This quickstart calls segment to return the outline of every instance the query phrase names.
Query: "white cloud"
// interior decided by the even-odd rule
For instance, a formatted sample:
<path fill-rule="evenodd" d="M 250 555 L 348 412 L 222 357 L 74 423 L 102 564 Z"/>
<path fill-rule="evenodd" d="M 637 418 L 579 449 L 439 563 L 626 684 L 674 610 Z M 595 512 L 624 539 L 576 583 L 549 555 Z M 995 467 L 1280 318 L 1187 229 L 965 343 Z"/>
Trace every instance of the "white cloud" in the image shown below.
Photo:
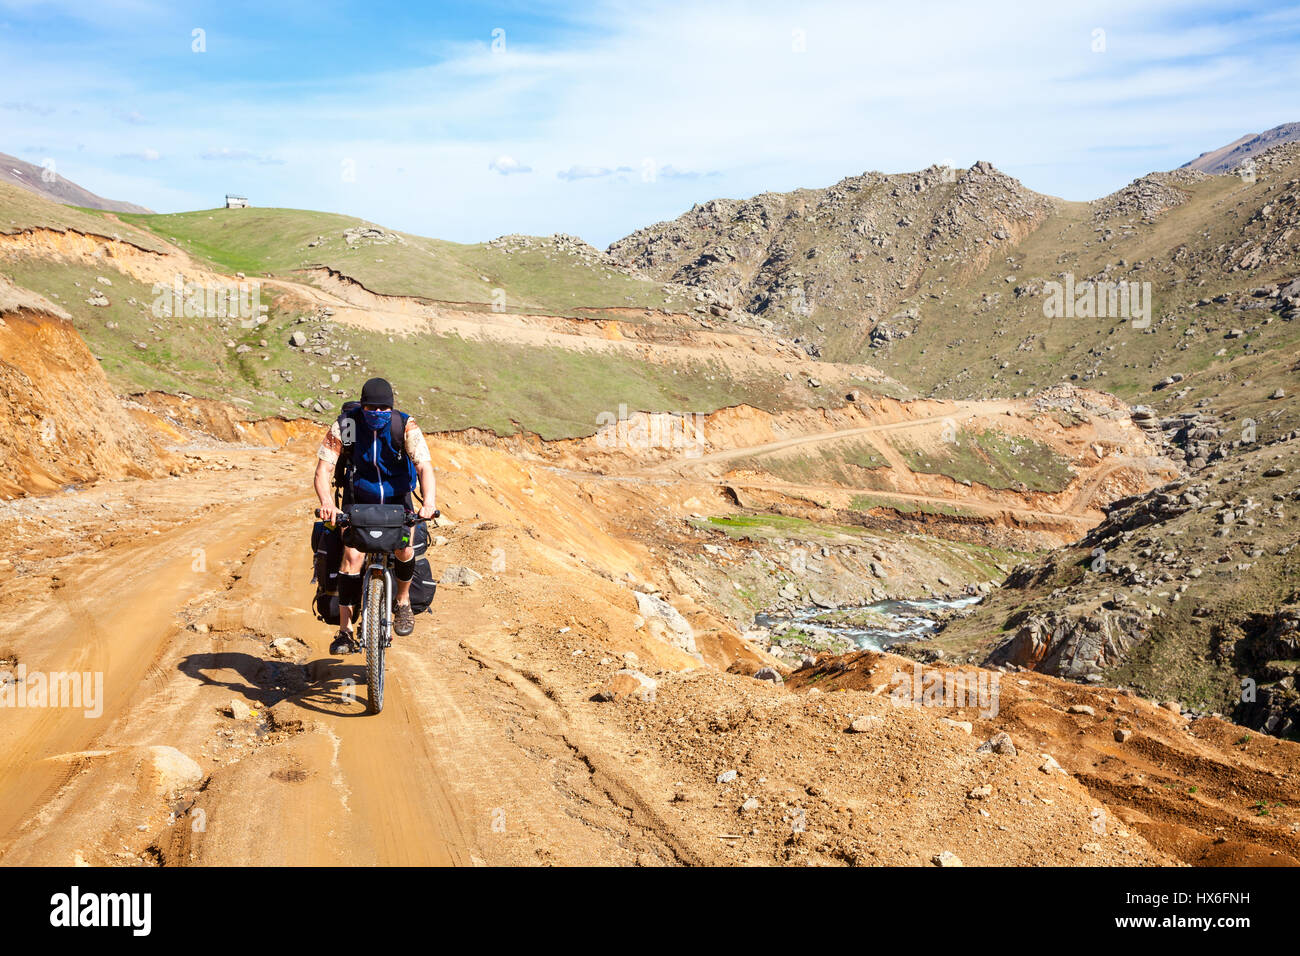
<path fill-rule="evenodd" d="M 682 179 L 691 180 L 698 179 L 702 177 L 716 177 L 722 174 L 718 171 L 711 171 L 704 173 L 692 170 L 684 170 L 678 169 L 671 164 L 667 164 L 657 170 L 655 175 L 670 179 Z"/>
<path fill-rule="evenodd" d="M 136 152 L 117 154 L 116 158 L 121 159 L 137 160 L 147 162 L 157 162 L 161 157 L 160 153 L 156 150 L 151 148 L 147 148 Z"/>
<path fill-rule="evenodd" d="M 27 102 L 8 102 L 0 104 L 0 108 L 10 111 L 32 113 L 41 116 L 49 116 L 55 112 L 55 107 Z"/>
<path fill-rule="evenodd" d="M 511 156 L 502 154 L 488 164 L 488 168 L 505 176 L 532 172 L 531 167 L 521 164 Z"/>
<path fill-rule="evenodd" d="M 285 160 L 274 158 L 268 155 L 262 155 L 249 150 L 240 148 L 221 147 L 208 149 L 199 154 L 199 158 L 206 161 L 241 162 L 253 162 L 263 165 L 283 165 Z"/>
<path fill-rule="evenodd" d="M 557 177 L 562 180 L 569 181 L 584 179 L 602 178 L 610 175 L 612 170 L 605 167 L 575 164 L 557 173 Z"/>

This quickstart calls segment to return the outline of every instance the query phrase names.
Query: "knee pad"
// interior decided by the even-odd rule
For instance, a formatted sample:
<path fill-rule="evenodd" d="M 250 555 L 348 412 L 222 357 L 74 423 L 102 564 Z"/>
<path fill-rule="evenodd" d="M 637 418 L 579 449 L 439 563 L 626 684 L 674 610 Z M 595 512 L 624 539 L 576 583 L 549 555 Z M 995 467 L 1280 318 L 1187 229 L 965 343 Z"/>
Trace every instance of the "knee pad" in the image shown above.
<path fill-rule="evenodd" d="M 394 560 L 394 570 L 395 579 L 400 582 L 409 582 L 413 578 L 416 560 L 413 558 L 408 561 Z"/>
<path fill-rule="evenodd" d="M 360 574 L 351 574 L 339 573 L 338 578 L 338 598 L 340 606 L 345 605 L 355 606 L 360 604 L 362 599 L 362 580 Z"/>

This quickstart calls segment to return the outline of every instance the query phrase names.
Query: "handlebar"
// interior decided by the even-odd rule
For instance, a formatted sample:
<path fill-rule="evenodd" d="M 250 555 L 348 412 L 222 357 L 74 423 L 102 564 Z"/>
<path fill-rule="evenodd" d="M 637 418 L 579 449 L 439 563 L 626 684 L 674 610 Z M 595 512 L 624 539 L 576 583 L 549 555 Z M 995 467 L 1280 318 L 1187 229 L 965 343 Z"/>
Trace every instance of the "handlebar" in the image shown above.
<path fill-rule="evenodd" d="M 405 524 L 412 526 L 417 522 L 421 520 L 429 520 L 420 518 L 418 512 L 405 510 Z M 350 517 L 346 509 L 338 509 L 337 523 L 346 524 L 350 523 Z M 314 516 L 321 519 L 321 509 L 317 507 L 314 511 Z M 435 508 L 432 517 L 435 519 L 441 516 L 440 510 Z"/>

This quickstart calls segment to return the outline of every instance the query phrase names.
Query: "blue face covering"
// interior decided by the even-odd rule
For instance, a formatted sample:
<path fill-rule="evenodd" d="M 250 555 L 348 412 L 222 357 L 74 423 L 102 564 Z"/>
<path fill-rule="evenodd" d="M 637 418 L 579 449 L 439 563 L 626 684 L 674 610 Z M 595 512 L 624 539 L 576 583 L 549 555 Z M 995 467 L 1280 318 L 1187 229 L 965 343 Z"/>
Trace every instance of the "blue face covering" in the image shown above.
<path fill-rule="evenodd" d="M 378 410 L 363 410 L 363 416 L 368 426 L 375 431 L 382 431 L 390 426 L 392 410 L 376 411 Z"/>

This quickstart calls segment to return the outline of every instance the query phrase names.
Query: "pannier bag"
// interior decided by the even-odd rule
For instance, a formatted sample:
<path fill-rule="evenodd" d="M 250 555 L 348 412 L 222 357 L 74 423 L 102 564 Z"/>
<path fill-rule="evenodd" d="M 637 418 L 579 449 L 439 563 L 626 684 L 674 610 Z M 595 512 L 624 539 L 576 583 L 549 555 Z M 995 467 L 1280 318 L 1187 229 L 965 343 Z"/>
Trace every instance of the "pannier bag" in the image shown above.
<path fill-rule="evenodd" d="M 412 530 L 405 525 L 405 507 L 401 504 L 392 505 L 382 504 L 353 504 L 349 510 L 349 524 L 344 528 L 343 541 L 348 546 L 367 553 L 389 553 L 409 545 Z"/>
<path fill-rule="evenodd" d="M 329 593 L 318 591 L 313 600 L 312 609 L 317 619 L 330 625 L 336 626 L 340 624 L 338 597 L 337 593 Z"/>
<path fill-rule="evenodd" d="M 410 600 L 413 612 L 417 614 L 427 611 L 430 607 L 434 599 L 437 585 L 433 576 L 428 559 L 420 558 L 416 562 L 410 590 Z"/>
<path fill-rule="evenodd" d="M 343 541 L 338 529 L 327 527 L 323 521 L 316 521 L 313 526 L 311 537 L 314 573 L 318 593 L 323 592 L 330 594 L 337 594 L 337 578 L 343 551 Z"/>

